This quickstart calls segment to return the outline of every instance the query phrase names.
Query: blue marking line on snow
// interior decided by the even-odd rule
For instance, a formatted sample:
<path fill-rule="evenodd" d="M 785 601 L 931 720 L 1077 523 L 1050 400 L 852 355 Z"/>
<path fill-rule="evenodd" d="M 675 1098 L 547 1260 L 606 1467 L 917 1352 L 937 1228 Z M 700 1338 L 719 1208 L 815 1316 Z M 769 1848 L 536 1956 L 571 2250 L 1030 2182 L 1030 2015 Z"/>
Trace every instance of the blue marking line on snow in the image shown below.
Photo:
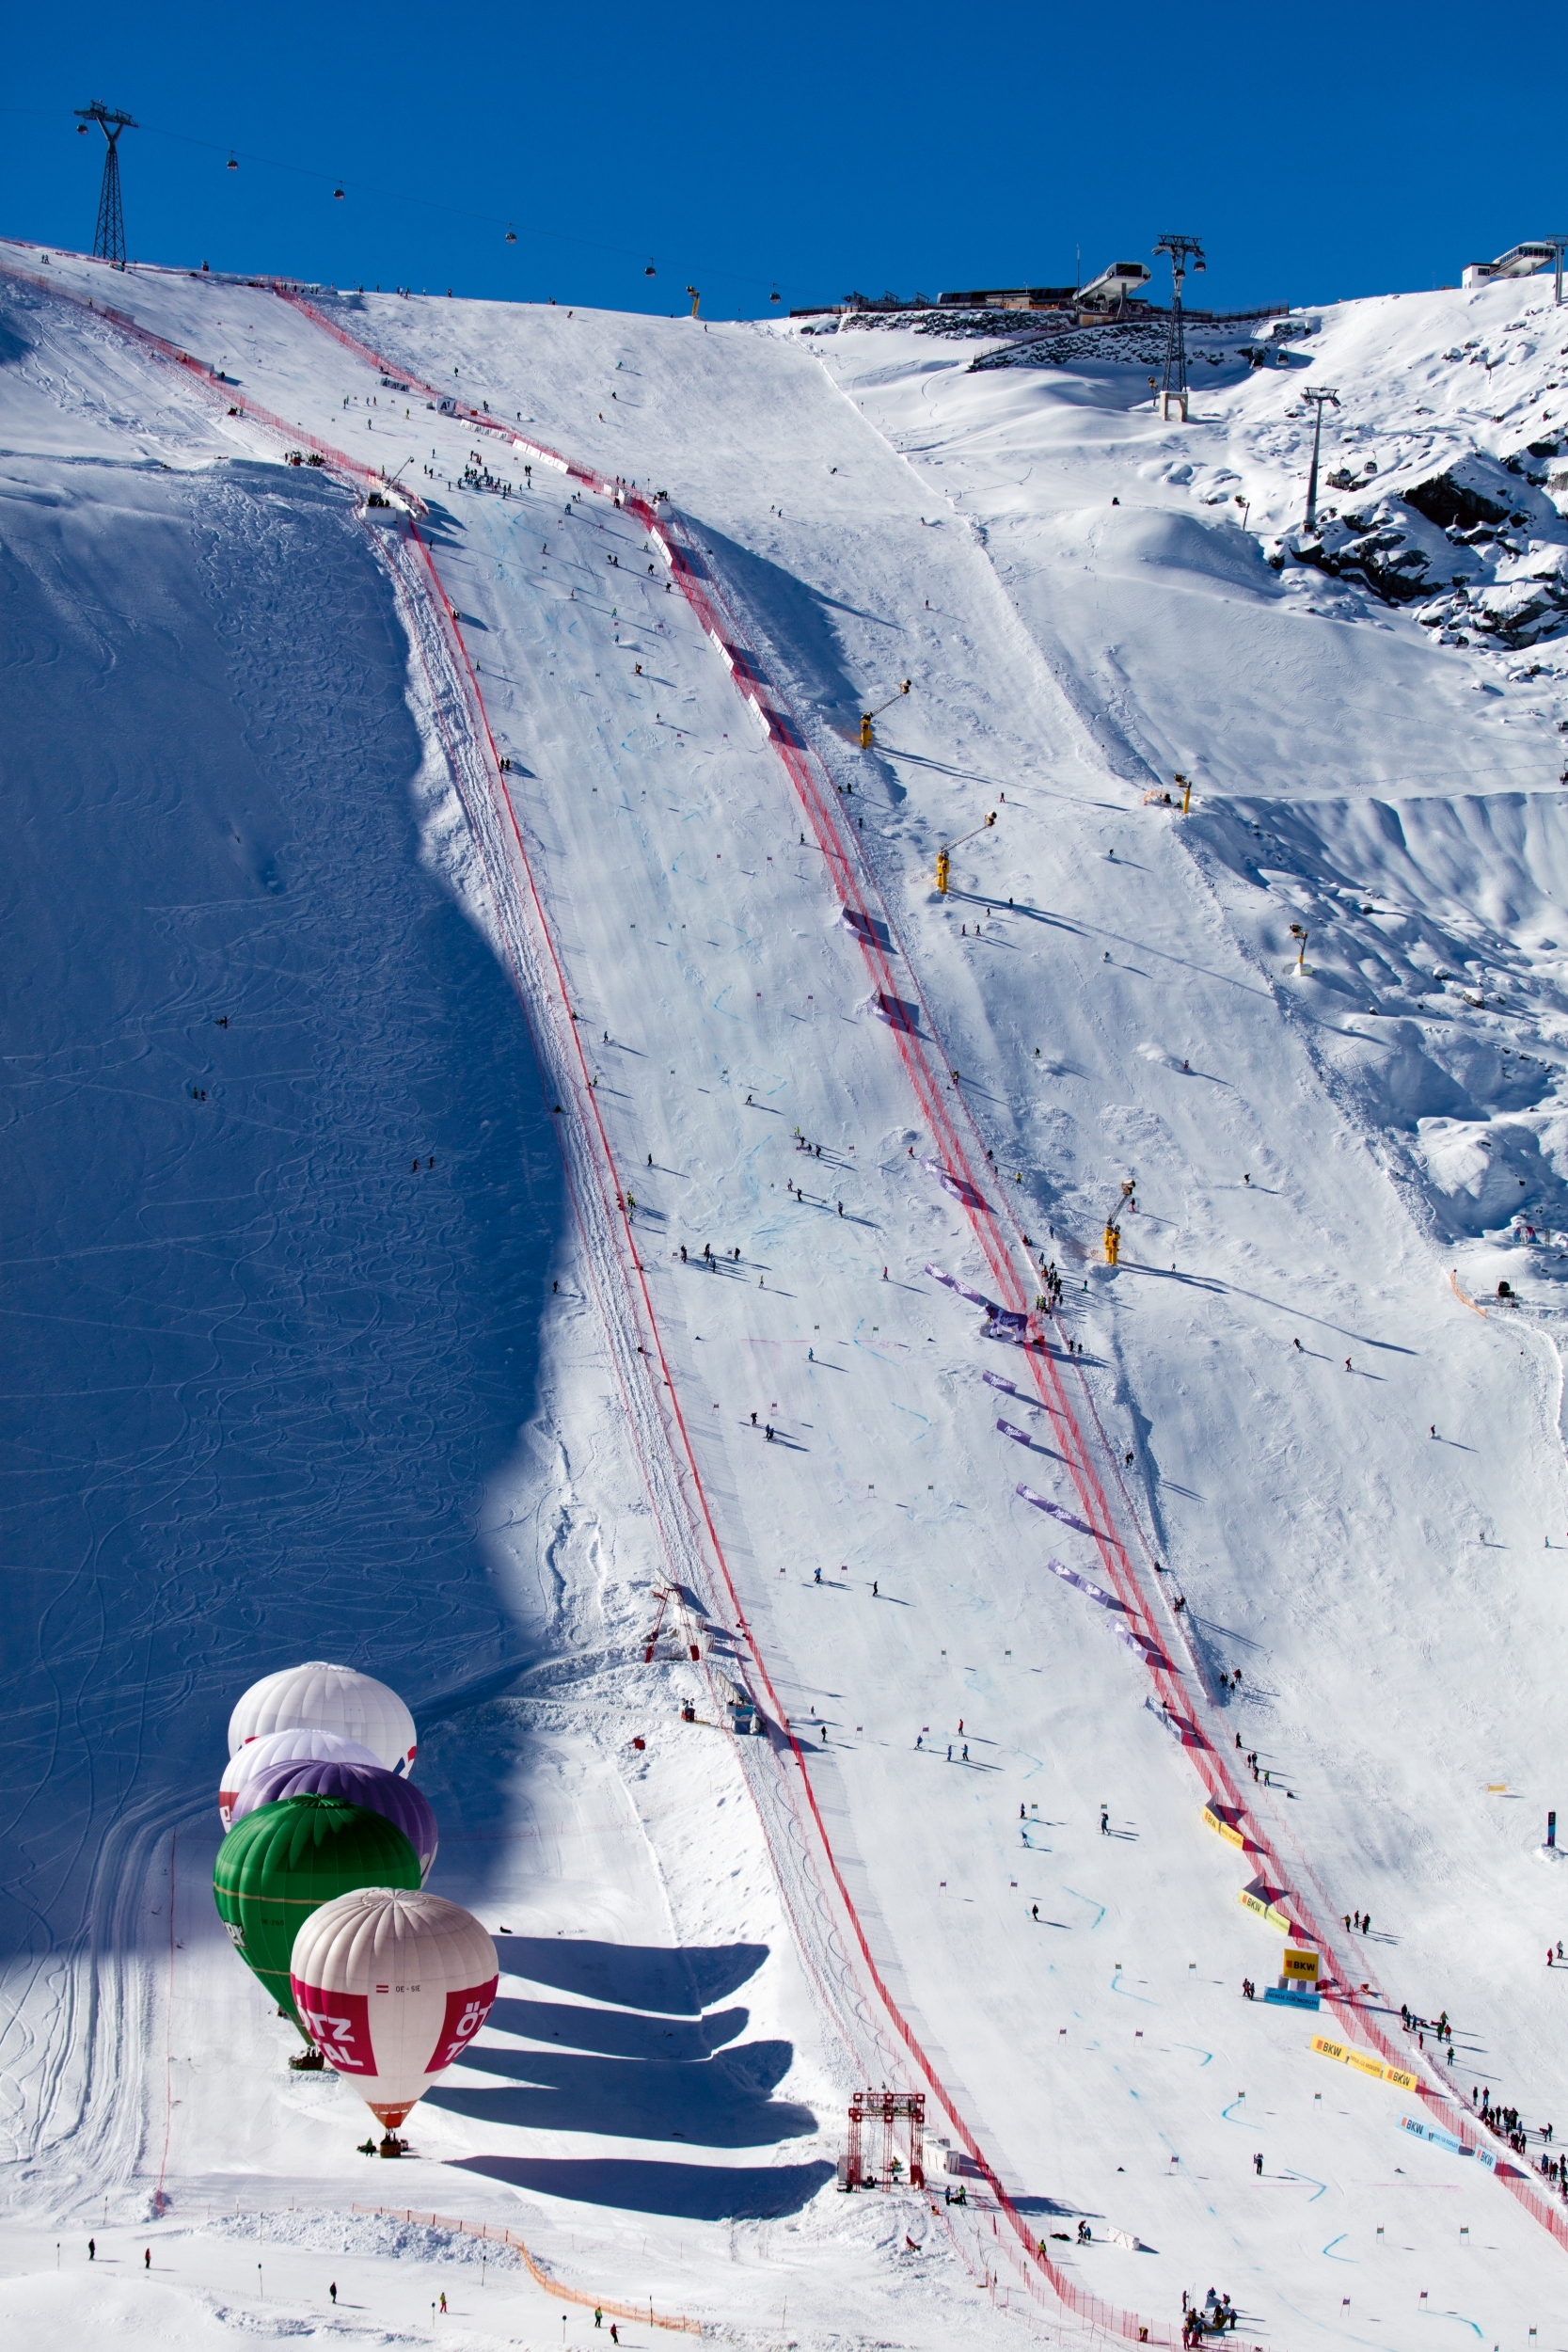
<path fill-rule="evenodd" d="M 1238 2098 L 1222 2108 L 1222 2120 L 1230 2121 L 1236 2118 L 1237 2109 L 1242 2106 L 1245 2094 L 1238 2094 Z"/>
<path fill-rule="evenodd" d="M 723 1005 L 722 999 L 730 991 L 734 983 L 726 983 L 713 1001 L 712 1009 L 738 1024 L 740 1017 L 726 1009 Z"/>
<path fill-rule="evenodd" d="M 1323 2182 L 1315 2181 L 1312 2176 L 1304 2175 L 1286 2168 L 1281 2177 L 1309 2185 L 1313 2188 L 1313 2195 L 1308 2201 L 1316 2201 L 1325 2191 L 1326 2185 Z"/>
<path fill-rule="evenodd" d="M 1111 1981 L 1111 1990 L 1121 1996 L 1146 2006 L 1159 2006 L 1149 1997 L 1127 1991 L 1120 1982 L 1124 1971 L 1118 1966 L 1114 1973 Z"/>
<path fill-rule="evenodd" d="M 1326 2244 L 1322 2250 L 1323 2255 L 1337 2262 L 1354 2265 L 1354 2258 L 1335 2254 L 1334 2249 L 1344 2242 L 1349 2233 L 1340 2233 Z"/>
<path fill-rule="evenodd" d="M 857 1349 L 861 1349 L 892 1365 L 893 1359 L 871 1345 L 869 1342 L 855 1336 L 851 1343 Z"/>
<path fill-rule="evenodd" d="M 1091 1923 L 1090 1931 L 1098 1928 L 1106 1915 L 1106 1907 L 1096 1902 L 1094 1899 L 1084 1896 L 1069 1887 L 1064 1885 L 1064 1891 L 1076 1899 L 1085 1903 L 1096 1912 L 1096 1916 Z"/>
<path fill-rule="evenodd" d="M 1200 2049 L 1199 2045 L 1193 2045 L 1174 2042 L 1172 2048 L 1189 2050 L 1197 2055 L 1200 2067 L 1212 2062 L 1212 2052 Z"/>
<path fill-rule="evenodd" d="M 922 1435 L 929 1431 L 930 1425 L 928 1417 L 903 1406 L 891 1400 L 892 1409 L 922 1422 L 924 1426 Z"/>

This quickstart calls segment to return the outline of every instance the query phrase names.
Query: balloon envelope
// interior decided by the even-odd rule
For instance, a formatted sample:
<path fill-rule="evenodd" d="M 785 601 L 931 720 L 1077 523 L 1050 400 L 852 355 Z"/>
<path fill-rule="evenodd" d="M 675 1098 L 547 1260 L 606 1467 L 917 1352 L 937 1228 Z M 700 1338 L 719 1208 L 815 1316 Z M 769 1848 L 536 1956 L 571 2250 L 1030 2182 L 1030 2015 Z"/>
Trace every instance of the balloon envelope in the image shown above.
<path fill-rule="evenodd" d="M 411 1769 L 418 1744 L 413 1720 L 402 1699 L 387 1686 L 355 1669 L 319 1661 L 287 1668 L 265 1677 L 247 1690 L 233 1709 L 229 1727 L 230 1756 L 250 1740 L 272 1731 L 312 1725 L 348 1736 L 369 1749 L 377 1762 L 405 1775 Z"/>
<path fill-rule="evenodd" d="M 236 1797 L 232 1819 L 236 1823 L 262 1806 L 301 1794 L 330 1796 L 380 1814 L 403 1831 L 419 1858 L 421 1885 L 427 1878 L 436 1854 L 437 1830 L 433 1809 L 420 1788 L 377 1765 L 326 1759 L 275 1762 L 252 1772 Z"/>
<path fill-rule="evenodd" d="M 414 2104 L 480 2030 L 494 2000 L 498 1979 L 498 1958 L 488 1931 L 462 1907 L 429 1894 L 366 1886 L 325 1904 L 305 1920 L 294 1939 L 291 1973 L 295 2009 L 330 2064 L 351 2081 L 388 2130 L 396 2129 Z"/>
<path fill-rule="evenodd" d="M 288 2014 L 297 2018 L 290 1984 L 289 1960 L 299 1927 L 318 1907 L 353 1888 L 420 1888 L 419 1860 L 404 1833 L 383 1816 L 330 1797 L 305 1794 L 257 1810 L 230 1830 L 219 1850 L 213 1880 L 217 1909 L 240 1955 Z"/>
<path fill-rule="evenodd" d="M 235 1801 L 252 1774 L 273 1763 L 288 1760 L 303 1762 L 314 1759 L 329 1759 L 378 1767 L 378 1760 L 362 1742 L 309 1725 L 254 1738 L 231 1756 L 220 1780 L 219 1809 L 226 1829 L 233 1823 Z"/>

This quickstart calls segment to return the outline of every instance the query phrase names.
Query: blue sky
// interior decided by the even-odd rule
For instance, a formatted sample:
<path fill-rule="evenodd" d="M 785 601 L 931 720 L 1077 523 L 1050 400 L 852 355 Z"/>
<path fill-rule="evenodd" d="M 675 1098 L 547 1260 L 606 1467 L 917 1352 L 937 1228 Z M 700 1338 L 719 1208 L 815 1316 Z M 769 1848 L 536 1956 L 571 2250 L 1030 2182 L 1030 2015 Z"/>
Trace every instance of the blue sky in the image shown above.
<path fill-rule="evenodd" d="M 9 32 L 0 132 L 0 233 L 82 247 L 91 246 L 103 136 L 77 137 L 71 110 L 97 97 L 137 117 L 122 146 L 127 237 L 133 257 L 329 279 L 662 312 L 700 286 L 705 315 L 746 315 L 843 296 L 1010 283 L 1063 283 L 1148 249 L 1164 230 L 1198 232 L 1212 259 L 1188 298 L 1215 305 L 1309 301 L 1456 281 L 1462 262 L 1564 226 L 1560 141 L 1501 125 L 1517 103 L 1499 79 L 1491 131 L 1471 153 L 1453 133 L 1480 59 L 1474 14 L 1449 8 L 1130 8 L 1111 13 L 1006 6 L 958 17 L 926 4 L 831 7 L 806 0 L 786 11 L 604 5 L 519 13 L 348 5 L 281 16 L 169 4 L 151 11 L 83 0 L 62 20 L 24 11 Z"/>

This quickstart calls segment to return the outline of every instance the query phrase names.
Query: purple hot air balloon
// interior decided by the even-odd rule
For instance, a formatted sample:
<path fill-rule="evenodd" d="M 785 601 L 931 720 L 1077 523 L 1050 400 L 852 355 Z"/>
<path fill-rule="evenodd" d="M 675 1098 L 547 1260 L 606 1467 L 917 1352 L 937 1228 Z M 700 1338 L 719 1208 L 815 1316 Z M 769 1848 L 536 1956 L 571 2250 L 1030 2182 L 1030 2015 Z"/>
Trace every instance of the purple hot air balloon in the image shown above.
<path fill-rule="evenodd" d="M 376 1764 L 363 1765 L 331 1758 L 277 1762 L 252 1774 L 235 1798 L 233 1819 L 236 1823 L 259 1807 L 307 1793 L 335 1797 L 380 1815 L 402 1830 L 419 1858 L 421 1886 L 427 1879 L 437 1851 L 437 1831 L 434 1811 L 417 1785 Z"/>

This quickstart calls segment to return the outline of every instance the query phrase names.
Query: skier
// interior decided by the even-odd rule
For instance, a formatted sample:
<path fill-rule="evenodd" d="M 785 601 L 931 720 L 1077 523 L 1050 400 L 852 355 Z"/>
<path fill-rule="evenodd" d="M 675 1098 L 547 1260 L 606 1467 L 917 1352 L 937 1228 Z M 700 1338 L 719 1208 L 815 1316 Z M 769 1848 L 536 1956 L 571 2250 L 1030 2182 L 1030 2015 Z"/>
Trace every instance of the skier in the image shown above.
<path fill-rule="evenodd" d="M 329 2283 L 329 2296 L 331 2303 L 335 2308 L 337 2296 L 337 2286 L 335 2280 Z"/>
<path fill-rule="evenodd" d="M 969 1761 L 969 1750 L 968 1743 L 964 1742 L 962 1749 L 961 1760 L 965 1762 Z"/>
<path fill-rule="evenodd" d="M 947 1745 L 946 1756 L 946 1760 L 951 1764 L 952 1758 L 952 1744 L 950 1740 Z"/>
<path fill-rule="evenodd" d="M 772 1442 L 774 1438 L 774 1431 L 771 1424 L 765 1424 L 766 1438 L 767 1441 Z"/>
<path fill-rule="evenodd" d="M 612 2344 L 618 2346 L 618 2329 L 616 2324 L 612 2322 L 610 2329 Z"/>
<path fill-rule="evenodd" d="M 441 2315 L 447 2315 L 447 2298 L 444 2291 L 441 2291 L 439 2298 L 439 2307 Z"/>
<path fill-rule="evenodd" d="M 1031 1911 L 1032 1919 L 1037 1922 L 1038 1918 L 1038 1907 L 1037 1902 L 1032 1904 Z"/>
<path fill-rule="evenodd" d="M 596 2328 L 602 2328 L 602 2311 L 599 2307 L 595 2307 L 594 2324 Z"/>
<path fill-rule="evenodd" d="M 1255 2172 L 1258 2177 L 1261 2177 L 1263 2167 L 1263 2157 L 1261 2153 L 1257 2153 L 1254 2156 Z"/>
<path fill-rule="evenodd" d="M 874 1579 L 872 1589 L 873 1595 L 873 1598 L 879 1597 L 879 1581 Z"/>
<path fill-rule="evenodd" d="M 819 1725 L 821 1744 L 826 1744 L 828 1737 L 825 1724 Z"/>
<path fill-rule="evenodd" d="M 816 1567 L 814 1580 L 816 1584 L 820 1585 L 822 1580 L 820 1566 Z"/>
<path fill-rule="evenodd" d="M 89 2263 L 95 2260 L 96 2248 L 94 2239 L 90 2236 L 87 2245 Z"/>
<path fill-rule="evenodd" d="M 1101 1811 L 1100 1827 L 1101 1836 L 1108 1835 L 1108 1811 L 1102 1806 Z"/>
<path fill-rule="evenodd" d="M 148 2248 L 144 2252 L 144 2269 L 150 2272 L 150 2251 Z"/>

